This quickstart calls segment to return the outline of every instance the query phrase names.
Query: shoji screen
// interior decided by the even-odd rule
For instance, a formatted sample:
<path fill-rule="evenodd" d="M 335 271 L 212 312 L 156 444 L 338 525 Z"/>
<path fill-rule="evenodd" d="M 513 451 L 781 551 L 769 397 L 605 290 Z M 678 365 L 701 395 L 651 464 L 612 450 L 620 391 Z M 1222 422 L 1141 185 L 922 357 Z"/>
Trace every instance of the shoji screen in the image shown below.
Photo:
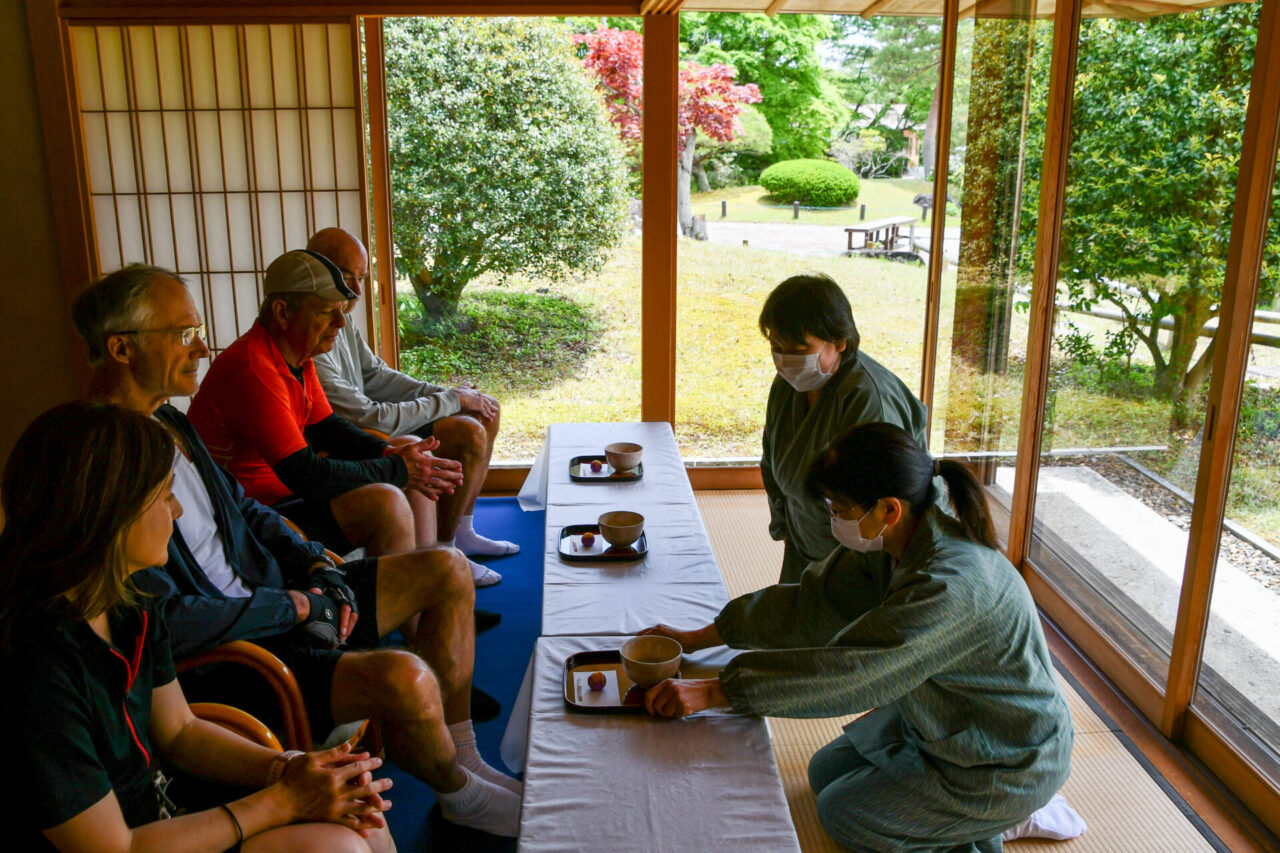
<path fill-rule="evenodd" d="M 70 29 L 76 71 L 86 168 L 99 270 L 108 271 L 130 262 L 144 262 L 174 269 L 189 280 L 209 327 L 209 344 L 216 354 L 250 326 L 257 312 L 262 271 L 280 252 L 301 247 L 316 229 L 335 224 L 357 234 L 367 234 L 357 67 L 350 26 L 343 24 L 294 25 L 74 27 Z"/>

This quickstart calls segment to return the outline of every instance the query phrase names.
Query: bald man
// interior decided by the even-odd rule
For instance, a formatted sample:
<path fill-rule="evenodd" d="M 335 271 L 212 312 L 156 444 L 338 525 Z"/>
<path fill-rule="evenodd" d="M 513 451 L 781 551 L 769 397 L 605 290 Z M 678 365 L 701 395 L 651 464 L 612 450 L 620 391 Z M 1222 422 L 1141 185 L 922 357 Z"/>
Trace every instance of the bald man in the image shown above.
<path fill-rule="evenodd" d="M 440 442 L 434 455 L 462 463 L 463 483 L 452 495 L 441 495 L 437 507 L 437 536 L 439 544 L 455 546 L 469 556 L 501 556 L 518 552 L 519 546 L 511 542 L 487 539 L 472 528 L 475 502 L 487 473 L 500 421 L 498 401 L 468 385 L 446 388 L 417 380 L 388 366 L 369 349 L 355 323 L 345 324 L 333 349 L 313 359 L 317 374 L 334 411 L 357 425 L 388 434 L 393 444 L 412 443 L 431 435 Z M 327 228 L 315 233 L 306 247 L 336 264 L 358 300 L 368 279 L 368 254 L 360 239 L 339 228 Z M 500 573 L 472 562 L 476 586 L 487 586 L 501 581 Z M 357 300 L 350 299 L 346 307 L 349 312 Z"/>

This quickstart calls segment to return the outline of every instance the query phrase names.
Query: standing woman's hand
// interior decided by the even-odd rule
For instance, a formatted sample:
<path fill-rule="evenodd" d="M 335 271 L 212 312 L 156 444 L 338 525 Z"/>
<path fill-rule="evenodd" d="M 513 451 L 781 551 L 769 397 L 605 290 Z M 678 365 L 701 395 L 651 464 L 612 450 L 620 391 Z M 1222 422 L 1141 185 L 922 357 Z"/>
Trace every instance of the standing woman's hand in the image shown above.
<path fill-rule="evenodd" d="M 296 821 L 339 823 L 359 832 L 386 827 L 385 819 L 382 815 L 392 804 L 380 794 L 392 787 L 392 779 L 372 779 L 372 771 L 381 766 L 382 760 L 367 753 L 352 753 L 349 743 L 333 749 L 303 754 L 290 761 L 278 786 Z"/>

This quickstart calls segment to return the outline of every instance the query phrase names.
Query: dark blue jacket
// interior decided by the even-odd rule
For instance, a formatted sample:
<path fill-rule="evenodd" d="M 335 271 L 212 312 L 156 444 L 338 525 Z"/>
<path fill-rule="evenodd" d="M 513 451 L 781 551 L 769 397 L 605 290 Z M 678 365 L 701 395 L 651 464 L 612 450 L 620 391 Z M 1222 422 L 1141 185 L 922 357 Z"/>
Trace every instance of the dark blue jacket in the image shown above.
<path fill-rule="evenodd" d="M 296 607 L 285 589 L 299 588 L 324 549 L 320 543 L 306 541 L 291 530 L 274 510 L 245 495 L 240 485 L 226 470 L 217 465 L 185 415 L 166 404 L 158 409 L 155 416 L 180 434 L 209 493 L 228 562 L 253 593 L 250 598 L 230 598 L 214 587 L 196 562 L 176 525 L 169 546 L 169 560 L 164 569 L 148 569 L 137 576 L 144 589 L 154 594 L 170 632 L 174 658 L 180 658 L 233 640 L 262 638 L 286 632 L 296 624 Z"/>

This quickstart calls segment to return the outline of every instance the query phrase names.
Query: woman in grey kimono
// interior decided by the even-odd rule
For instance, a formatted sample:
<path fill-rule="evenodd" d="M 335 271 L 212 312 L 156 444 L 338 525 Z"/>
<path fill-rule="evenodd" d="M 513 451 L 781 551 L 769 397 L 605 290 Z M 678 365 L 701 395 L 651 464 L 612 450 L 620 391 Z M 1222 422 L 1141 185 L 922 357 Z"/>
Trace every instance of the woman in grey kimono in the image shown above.
<path fill-rule="evenodd" d="M 805 478 L 814 457 L 835 437 L 856 424 L 883 421 L 905 428 L 921 445 L 926 445 L 927 413 L 925 407 L 898 377 L 859 349 L 860 337 L 846 296 L 832 279 L 821 274 L 790 277 L 775 288 L 767 298 L 758 321 L 762 333 L 769 339 L 777 372 L 768 398 L 763 439 L 761 470 L 770 508 L 770 535 L 786 543 L 780 583 L 796 583 L 808 564 L 822 559 L 837 547 L 823 502 L 805 491 Z"/>
<path fill-rule="evenodd" d="M 839 842 L 855 850 L 1000 850 L 1000 836 L 1048 802 L 1068 775 L 1073 736 L 1070 714 L 1060 693 L 1032 597 L 1014 567 L 999 553 L 981 486 L 961 462 L 933 459 L 905 431 L 888 423 L 853 427 L 814 460 L 806 479 L 809 491 L 829 509 L 828 524 L 841 547 L 806 571 L 798 584 L 778 584 L 731 601 L 712 624 L 690 632 L 659 625 L 649 632 L 672 636 L 689 652 L 720 644 L 745 649 L 713 680 L 668 680 L 647 691 L 649 713 L 678 718 L 711 707 L 782 717 L 825 717 L 870 711 L 812 757 L 808 771 L 823 825 Z M 872 583 L 856 557 L 881 549 L 891 558 Z M 945 480 L 956 516 L 950 516 L 936 505 L 935 473 Z"/>

